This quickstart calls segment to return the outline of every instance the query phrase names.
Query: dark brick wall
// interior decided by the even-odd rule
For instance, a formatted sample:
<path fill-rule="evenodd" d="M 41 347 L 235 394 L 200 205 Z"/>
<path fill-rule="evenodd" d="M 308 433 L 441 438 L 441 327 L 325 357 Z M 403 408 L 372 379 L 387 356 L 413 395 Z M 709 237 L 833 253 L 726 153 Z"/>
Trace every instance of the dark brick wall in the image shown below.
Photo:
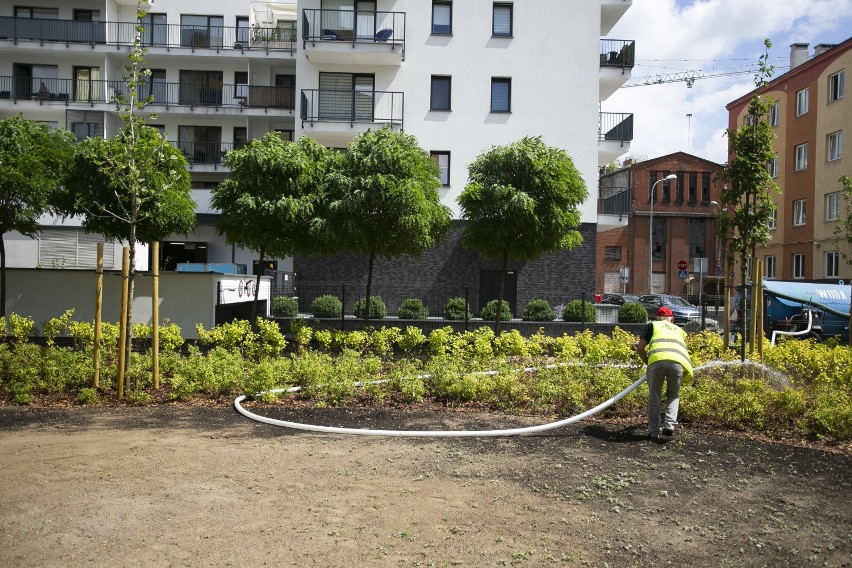
<path fill-rule="evenodd" d="M 461 242 L 465 221 L 455 221 L 442 242 L 416 258 L 377 259 L 374 265 L 373 294 L 380 296 L 387 306 L 389 315 L 395 315 L 401 302 L 406 298 L 415 297 L 424 301 L 432 315 L 442 315 L 448 297 L 465 297 L 465 289 L 469 289 L 469 301 L 475 313 L 479 304 L 480 270 L 500 270 L 500 261 L 485 261 L 474 252 L 461 247 Z M 531 299 L 544 298 L 554 306 L 579 297 L 585 292 L 588 298 L 594 292 L 596 232 L 595 224 L 584 224 L 579 228 L 584 241 L 581 246 L 569 251 L 544 255 L 537 260 L 526 262 L 509 262 L 509 269 L 517 273 L 517 312 L 521 311 Z M 342 284 L 346 285 L 345 311 L 350 314 L 355 301 L 366 294 L 368 258 L 344 254 L 328 257 L 294 257 L 294 268 L 301 311 L 309 312 L 311 299 L 321 294 L 331 294 L 341 297 Z"/>

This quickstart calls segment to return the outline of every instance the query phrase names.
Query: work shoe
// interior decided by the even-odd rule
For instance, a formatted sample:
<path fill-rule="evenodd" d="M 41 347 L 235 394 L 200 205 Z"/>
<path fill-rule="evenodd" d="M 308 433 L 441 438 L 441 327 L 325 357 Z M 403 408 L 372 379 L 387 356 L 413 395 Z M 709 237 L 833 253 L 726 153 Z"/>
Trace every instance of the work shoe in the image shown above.
<path fill-rule="evenodd" d="M 674 430 L 669 428 L 664 428 L 662 431 L 662 435 L 665 436 L 673 436 L 674 434 Z"/>

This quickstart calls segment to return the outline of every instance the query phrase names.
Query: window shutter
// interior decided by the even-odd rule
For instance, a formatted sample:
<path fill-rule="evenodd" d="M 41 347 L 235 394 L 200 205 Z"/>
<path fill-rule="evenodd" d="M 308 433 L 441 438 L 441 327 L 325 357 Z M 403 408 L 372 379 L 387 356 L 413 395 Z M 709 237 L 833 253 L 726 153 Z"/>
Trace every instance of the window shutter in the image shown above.
<path fill-rule="evenodd" d="M 498 36 L 510 36 L 512 32 L 512 7 L 495 5 L 493 11 L 493 35 Z"/>

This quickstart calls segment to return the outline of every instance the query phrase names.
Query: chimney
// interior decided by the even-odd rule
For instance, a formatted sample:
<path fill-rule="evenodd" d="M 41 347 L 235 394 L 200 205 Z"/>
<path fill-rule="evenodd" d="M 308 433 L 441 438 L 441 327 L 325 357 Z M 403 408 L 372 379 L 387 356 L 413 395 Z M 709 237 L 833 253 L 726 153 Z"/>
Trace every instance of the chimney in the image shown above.
<path fill-rule="evenodd" d="M 836 46 L 836 44 L 824 44 L 822 43 L 815 46 L 814 51 L 814 57 L 822 54 Z"/>
<path fill-rule="evenodd" d="M 809 43 L 795 43 L 790 46 L 791 50 L 790 55 L 790 68 L 791 70 L 808 61 L 808 51 Z"/>

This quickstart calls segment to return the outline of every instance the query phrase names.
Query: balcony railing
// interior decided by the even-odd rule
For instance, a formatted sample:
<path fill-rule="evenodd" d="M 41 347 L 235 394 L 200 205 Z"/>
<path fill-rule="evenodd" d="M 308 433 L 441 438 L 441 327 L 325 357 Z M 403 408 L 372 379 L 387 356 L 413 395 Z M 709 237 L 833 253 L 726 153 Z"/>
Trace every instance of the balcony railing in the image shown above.
<path fill-rule="evenodd" d="M 627 40 L 600 39 L 600 67 L 607 67 L 618 68 L 624 70 L 633 68 L 635 64 L 635 41 Z"/>
<path fill-rule="evenodd" d="M 295 93 L 294 88 L 238 84 L 216 84 L 149 82 L 137 87 L 136 94 L 139 101 L 153 96 L 152 104 L 171 106 L 200 106 L 290 109 L 295 109 Z M 118 95 L 124 92 L 126 85 L 123 81 L 109 81 L 103 80 L 28 78 L 0 76 L 0 99 L 20 99 L 59 102 L 107 103 L 116 101 Z"/>
<path fill-rule="evenodd" d="M 630 213 L 632 205 L 632 188 L 608 188 L 606 194 L 602 188 L 598 202 L 598 213 L 603 214 L 622 215 Z"/>
<path fill-rule="evenodd" d="M 599 141 L 612 141 L 627 142 L 632 140 L 633 136 L 633 113 L 615 113 L 601 112 L 599 115 Z"/>
<path fill-rule="evenodd" d="M 360 90 L 334 90 L 302 89 L 301 94 L 301 117 L 302 121 L 365 123 L 382 123 L 403 126 L 404 96 L 402 92 L 370 91 Z"/>
<path fill-rule="evenodd" d="M 158 47 L 200 49 L 230 49 L 247 50 L 256 49 L 295 52 L 296 34 L 294 29 L 279 28 L 207 26 L 144 23 L 141 41 L 144 47 Z M 0 20 L 0 38 L 24 41 L 54 42 L 116 45 L 133 45 L 137 34 L 137 22 L 94 22 L 70 20 L 21 18 L 2 16 Z"/>
<path fill-rule="evenodd" d="M 178 140 L 168 142 L 181 151 L 190 165 L 218 165 L 222 164 L 228 151 L 234 148 L 234 143 L 214 142 L 206 142 L 184 141 Z"/>
<path fill-rule="evenodd" d="M 378 44 L 401 45 L 404 52 L 405 34 L 405 12 L 384 12 L 318 9 L 304 9 L 302 21 L 302 41 L 333 41 L 350 42 L 354 44 Z"/>

